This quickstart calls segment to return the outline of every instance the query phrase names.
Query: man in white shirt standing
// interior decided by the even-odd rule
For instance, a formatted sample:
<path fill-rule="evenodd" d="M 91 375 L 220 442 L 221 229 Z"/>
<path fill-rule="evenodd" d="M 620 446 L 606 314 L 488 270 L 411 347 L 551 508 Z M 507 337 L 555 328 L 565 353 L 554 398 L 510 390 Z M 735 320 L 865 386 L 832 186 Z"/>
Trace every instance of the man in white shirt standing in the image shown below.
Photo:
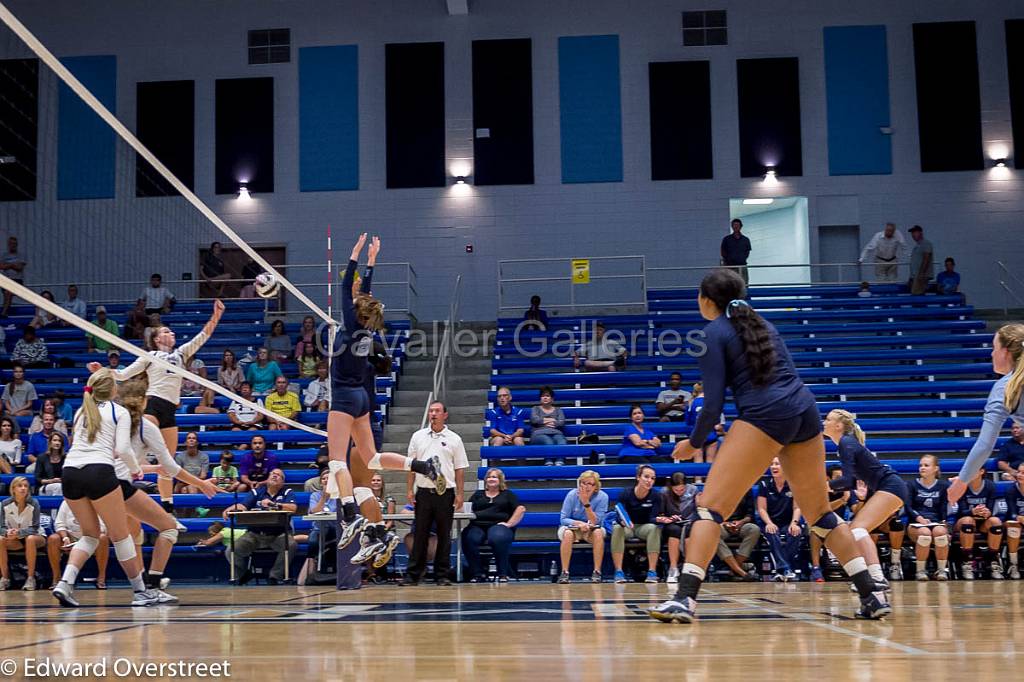
<path fill-rule="evenodd" d="M 893 223 L 887 223 L 882 231 L 877 232 L 863 249 L 859 259 L 860 264 L 871 261 L 876 263 L 876 277 L 881 281 L 897 281 L 898 264 L 903 258 L 906 252 L 906 242 Z"/>
<path fill-rule="evenodd" d="M 415 506 L 415 527 L 413 547 L 403 585 L 418 585 L 425 571 L 431 529 L 436 525 L 437 545 L 434 566 L 437 586 L 451 585 L 448 575 L 450 566 L 451 533 L 455 512 L 462 509 L 465 471 L 469 465 L 462 438 L 446 426 L 448 415 L 446 407 L 441 401 L 435 401 L 428 408 L 429 426 L 414 433 L 410 441 L 408 455 L 418 460 L 429 461 L 435 457 L 440 461 L 440 469 L 447 482 L 447 489 L 439 496 L 434 481 L 422 475 L 409 472 L 407 490 L 409 502 Z"/>
<path fill-rule="evenodd" d="M 155 272 L 150 279 L 150 286 L 143 289 L 139 297 L 144 303 L 145 312 L 148 314 L 169 312 L 176 301 L 175 297 L 171 291 L 162 284 L 162 276 Z"/>

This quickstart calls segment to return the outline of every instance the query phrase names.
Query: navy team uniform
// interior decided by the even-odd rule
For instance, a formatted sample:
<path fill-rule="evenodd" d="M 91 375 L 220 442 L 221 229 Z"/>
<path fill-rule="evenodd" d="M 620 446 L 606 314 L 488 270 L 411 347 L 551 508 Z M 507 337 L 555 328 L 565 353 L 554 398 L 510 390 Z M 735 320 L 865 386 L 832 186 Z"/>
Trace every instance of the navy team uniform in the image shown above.
<path fill-rule="evenodd" d="M 994 517 L 997 511 L 996 504 L 998 498 L 994 481 L 985 479 L 980 490 L 975 492 L 969 484 L 967 490 L 959 501 L 957 509 L 957 518 L 973 517 L 972 509 L 979 505 L 983 505 L 991 511 Z"/>
<path fill-rule="evenodd" d="M 1007 492 L 1004 497 L 1005 505 L 1005 520 L 1014 521 L 1019 517 L 1024 517 L 1024 494 L 1017 485 L 1013 485 Z"/>
<path fill-rule="evenodd" d="M 757 495 L 766 499 L 766 507 L 769 518 L 779 528 L 776 534 L 765 533 L 763 519 L 757 517 L 763 533 L 768 543 L 778 572 L 791 573 L 801 546 L 802 535 L 795 537 L 789 534 L 788 527 L 793 521 L 794 501 L 788 482 L 779 490 L 776 486 L 773 478 L 768 477 L 761 481 Z"/>
<path fill-rule="evenodd" d="M 731 390 L 739 414 L 738 418 L 755 426 L 781 445 L 803 442 L 819 436 L 821 429 L 821 420 L 813 394 L 805 387 L 797 372 L 790 354 L 774 326 L 765 320 L 775 350 L 776 362 L 770 383 L 759 387 L 753 383 L 742 340 L 727 317 L 723 314 L 704 327 L 706 351 L 698 360 L 705 391 L 703 408 L 699 411 L 690 439 L 691 446 L 701 449 L 721 417 L 727 387 Z"/>
<path fill-rule="evenodd" d="M 369 396 L 366 389 L 368 374 L 373 374 L 368 359 L 373 344 L 372 333 L 361 325 L 356 318 L 352 289 L 354 278 L 358 265 L 356 261 L 350 260 L 346 269 L 342 284 L 342 309 L 345 328 L 336 335 L 334 346 L 334 359 L 331 364 L 331 410 L 343 412 L 357 419 L 369 413 L 372 409 Z"/>
<path fill-rule="evenodd" d="M 880 491 L 889 493 L 897 497 L 906 504 L 909 496 L 908 488 L 902 479 L 896 474 L 892 468 L 880 461 L 875 454 L 851 435 L 843 435 L 838 444 L 838 454 L 843 474 L 840 478 L 829 481 L 830 490 L 837 493 L 854 490 L 857 479 L 864 481 L 870 495 Z"/>
<path fill-rule="evenodd" d="M 945 524 L 947 519 L 948 503 L 947 491 L 949 486 L 947 481 L 937 479 L 931 487 L 924 486 L 919 479 L 914 479 L 910 484 L 910 506 L 908 510 L 908 515 L 912 523 L 917 523 L 917 517 L 921 517 L 930 523 Z"/>

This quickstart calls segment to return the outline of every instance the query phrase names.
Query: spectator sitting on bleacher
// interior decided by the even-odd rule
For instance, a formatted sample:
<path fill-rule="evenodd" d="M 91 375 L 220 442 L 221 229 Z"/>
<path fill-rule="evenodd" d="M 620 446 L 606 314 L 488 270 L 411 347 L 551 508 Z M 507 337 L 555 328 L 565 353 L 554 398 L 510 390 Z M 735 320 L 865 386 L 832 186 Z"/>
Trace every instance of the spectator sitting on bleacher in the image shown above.
<path fill-rule="evenodd" d="M 926 566 L 931 544 L 935 545 L 935 555 L 938 569 L 933 578 L 938 581 L 947 581 L 949 577 L 947 565 L 949 550 L 949 535 L 946 523 L 949 505 L 947 493 L 949 485 L 947 481 L 939 479 L 940 471 L 938 458 L 930 453 L 921 457 L 919 463 L 919 478 L 910 482 L 909 487 L 911 506 L 908 510 L 908 517 L 912 522 L 907 530 L 911 540 L 915 543 L 916 573 L 916 581 L 929 581 Z"/>
<path fill-rule="evenodd" d="M 1019 580 L 1021 576 L 1018 564 L 1018 554 L 1021 542 L 1022 526 L 1024 526 L 1024 463 L 1021 463 L 1018 467 L 1014 484 L 1007 492 L 1004 497 L 1006 520 L 1006 527 L 1007 547 L 1010 565 L 1007 577 L 1014 580 Z"/>
<path fill-rule="evenodd" d="M 314 344 L 303 344 L 303 354 L 298 358 L 299 377 L 304 378 L 312 378 L 317 376 L 317 367 L 321 361 L 321 359 Z"/>
<path fill-rule="evenodd" d="M 162 285 L 162 276 L 155 272 L 150 279 L 150 286 L 143 289 L 139 297 L 144 302 L 144 309 L 147 314 L 166 312 L 170 312 L 176 301 L 175 297 L 171 291 Z"/>
<path fill-rule="evenodd" d="M 954 528 L 959 534 L 960 547 L 964 554 L 965 560 L 961 567 L 961 574 L 964 580 L 974 580 L 973 561 L 973 550 L 976 532 L 986 534 L 987 545 L 984 560 L 990 567 L 990 577 L 994 580 L 1004 580 L 1002 564 L 999 557 L 1003 531 L 1002 520 L 997 514 L 997 496 L 994 481 L 984 479 L 985 469 L 983 465 L 969 484 L 966 491 L 957 504 L 957 520 Z"/>
<path fill-rule="evenodd" d="M 955 260 L 951 257 L 947 257 L 944 262 L 944 270 L 936 276 L 936 285 L 937 293 L 941 295 L 951 295 L 959 292 L 960 279 L 960 274 L 955 271 Z"/>
<path fill-rule="evenodd" d="M 144 337 L 144 331 L 148 323 L 148 315 L 145 311 L 143 299 L 138 299 L 133 309 L 128 312 L 124 332 L 124 338 L 129 339 L 142 340 Z"/>
<path fill-rule="evenodd" d="M 263 436 L 257 434 L 251 438 L 250 446 L 251 450 L 242 457 L 239 468 L 240 480 L 249 490 L 254 491 L 266 485 L 270 471 L 279 467 L 278 459 L 274 454 L 266 452 L 266 442 Z"/>
<path fill-rule="evenodd" d="M 273 549 L 279 553 L 270 573 L 269 584 L 273 585 L 283 581 L 286 556 L 294 557 L 297 550 L 297 544 L 290 532 L 277 532 L 277 529 L 263 530 L 257 528 L 248 531 L 235 541 L 233 560 L 239 586 L 250 580 L 252 575 L 247 567 L 249 557 L 258 549 Z M 223 518 L 227 521 L 229 512 L 234 511 L 263 510 L 277 510 L 295 512 L 297 508 L 292 491 L 285 487 L 285 477 L 283 471 L 275 466 L 269 471 L 265 486 L 261 485 L 253 491 L 246 501 L 229 507 L 225 510 Z"/>
<path fill-rule="evenodd" d="M 552 388 L 545 386 L 540 389 L 539 396 L 540 404 L 534 406 L 531 411 L 530 423 L 532 428 L 530 439 L 530 445 L 566 445 L 567 441 L 563 431 L 565 420 L 564 414 L 561 408 L 554 404 L 554 393 Z M 545 465 L 564 464 L 564 460 L 559 458 L 555 461 L 549 458 L 545 461 Z"/>
<path fill-rule="evenodd" d="M 0 474 L 12 474 L 16 467 L 21 465 L 23 444 L 17 434 L 17 424 L 11 416 L 3 416 L 0 420 Z"/>
<path fill-rule="evenodd" d="M 678 421 L 685 421 L 687 406 L 692 398 L 692 394 L 682 388 L 682 375 L 678 372 L 671 372 L 668 387 L 659 393 L 656 400 L 656 408 L 661 422 Z"/>
<path fill-rule="evenodd" d="M 567 585 L 570 581 L 570 564 L 574 544 L 580 542 L 590 543 L 593 547 L 593 569 L 590 582 L 600 583 L 602 579 L 601 568 L 604 552 L 605 531 L 603 527 L 604 517 L 608 510 L 609 496 L 601 490 L 600 476 L 596 471 L 586 470 L 577 478 L 577 486 L 566 495 L 561 508 L 558 535 L 561 544 L 560 549 L 561 571 L 558 578 L 558 583 Z"/>
<path fill-rule="evenodd" d="M 497 582 L 508 582 L 511 571 L 509 560 L 510 549 L 515 537 L 515 528 L 521 520 L 526 510 L 512 491 L 507 488 L 503 472 L 495 467 L 487 470 L 484 480 L 484 488 L 475 492 L 469 500 L 476 518 L 468 524 L 462 532 L 463 549 L 468 563 L 471 582 L 485 582 L 487 578 L 480 558 L 480 547 L 484 544 L 490 545 L 494 553 L 497 570 Z"/>
<path fill-rule="evenodd" d="M 270 334 L 265 339 L 265 344 L 270 353 L 271 359 L 277 362 L 285 362 L 292 359 L 293 347 L 292 341 L 285 331 L 284 322 L 281 320 L 275 320 L 271 325 Z"/>
<path fill-rule="evenodd" d="M 50 448 L 49 442 L 51 437 L 55 434 L 59 435 L 65 442 L 65 447 L 67 444 L 67 437 L 55 429 L 56 419 L 54 413 L 44 413 L 41 418 L 42 428 L 38 431 L 29 437 L 26 452 L 28 464 L 25 472 L 32 473 L 34 470 L 34 465 L 38 457 L 43 456 Z"/>
<path fill-rule="evenodd" d="M 861 298 L 867 298 L 872 297 L 872 293 L 870 289 L 870 284 L 866 281 L 862 281 L 859 286 L 857 296 Z"/>
<path fill-rule="evenodd" d="M 277 378 L 275 382 L 275 391 L 266 396 L 264 400 L 267 409 L 280 417 L 288 419 L 295 419 L 301 411 L 301 406 L 297 394 L 289 390 L 289 381 L 283 376 Z M 273 430 L 285 430 L 290 428 L 288 425 L 268 416 L 268 429 Z"/>
<path fill-rule="evenodd" d="M 54 417 L 54 423 L 53 428 L 66 437 L 69 435 L 67 423 L 58 413 L 56 402 L 51 398 L 47 398 L 43 400 L 38 413 L 33 418 L 28 430 L 29 436 L 44 430 L 43 419 L 48 413 Z"/>
<path fill-rule="evenodd" d="M 732 514 L 721 524 L 720 539 L 717 551 L 718 558 L 726 564 L 736 578 L 742 581 L 754 581 L 758 578 L 744 566 L 761 538 L 760 528 L 753 522 L 754 514 L 753 492 L 748 491 L 743 497 Z M 739 546 L 735 554 L 728 545 L 726 540 L 740 538 Z"/>
<path fill-rule="evenodd" d="M 67 289 L 67 300 L 61 304 L 62 308 L 83 319 L 87 319 L 87 305 L 85 301 L 78 297 L 78 287 L 72 283 Z M 61 320 L 61 326 L 69 326 L 68 322 Z"/>
<path fill-rule="evenodd" d="M 28 368 L 50 368 L 48 350 L 43 340 L 37 336 L 35 327 L 29 326 L 24 329 L 23 338 L 19 339 L 11 353 L 11 361 Z"/>
<path fill-rule="evenodd" d="M 596 371 L 614 371 L 625 368 L 628 355 L 627 350 L 615 340 L 606 338 L 605 333 L 606 329 L 603 323 L 597 322 L 594 326 L 594 338 L 588 343 L 583 345 L 578 351 L 574 351 L 574 368 Z"/>
<path fill-rule="evenodd" d="M 692 461 L 697 462 L 703 462 L 712 463 L 718 450 L 720 437 L 725 433 L 722 424 L 717 424 L 712 432 L 710 432 L 699 454 Z M 696 382 L 692 388 L 692 397 L 686 412 L 685 422 L 692 430 L 696 425 L 698 417 L 703 408 L 705 399 L 702 382 Z M 683 439 L 678 443 L 677 448 L 689 441 Z"/>
<path fill-rule="evenodd" d="M 276 378 L 284 375 L 276 361 L 271 359 L 269 350 L 265 347 L 260 347 L 257 352 L 256 361 L 249 364 L 246 370 L 246 380 L 251 384 L 253 395 L 264 396 L 273 390 Z"/>
<path fill-rule="evenodd" d="M 486 419 L 489 425 L 490 446 L 503 446 L 508 445 L 521 446 L 525 444 L 523 437 L 525 426 L 521 411 L 513 406 L 511 392 L 508 387 L 502 386 L 497 390 L 497 407 L 487 410 Z"/>
<path fill-rule="evenodd" d="M 530 301 L 530 306 L 524 314 L 524 322 L 521 328 L 525 330 L 531 329 L 542 331 L 546 331 L 548 324 L 548 317 L 546 311 L 540 308 L 542 298 L 538 295 L 532 295 Z"/>
<path fill-rule="evenodd" d="M 18 254 L 18 239 L 14 236 L 9 236 L 7 244 L 9 251 L 0 258 L 0 271 L 11 279 L 20 284 L 24 284 L 24 270 L 27 264 L 24 258 Z M 8 290 L 4 288 L 3 295 L 3 307 L 0 316 L 7 317 L 13 300 L 13 294 Z"/>
<path fill-rule="evenodd" d="M 304 352 L 306 345 L 312 345 L 314 349 L 317 349 L 317 338 L 316 321 L 313 316 L 304 316 L 295 344 L 294 351 L 294 356 L 297 361 Z"/>
<path fill-rule="evenodd" d="M 297 580 L 298 585 L 306 585 L 306 577 L 315 568 L 320 545 L 320 534 L 324 534 L 324 547 L 337 540 L 337 523 L 317 523 L 313 524 L 312 529 L 307 540 L 306 559 Z M 319 473 L 320 490 L 311 491 L 308 506 L 309 515 L 325 513 L 333 515 L 337 513 L 337 499 L 333 499 L 324 492 L 330 472 L 326 468 Z"/>
<path fill-rule="evenodd" d="M 69 554 L 77 541 L 81 539 L 82 533 L 81 527 L 70 506 L 65 499 L 61 504 L 54 518 L 52 534 L 47 538 L 47 552 L 52 575 L 55 581 L 59 579 L 62 574 L 60 566 L 62 555 Z M 99 544 L 94 555 L 97 563 L 97 569 L 96 588 L 101 590 L 106 589 L 106 569 L 108 562 L 110 546 L 105 525 L 99 520 L 100 529 Z"/>
<path fill-rule="evenodd" d="M 223 298 L 225 289 L 228 284 L 227 280 L 232 279 L 232 275 L 226 271 L 226 267 L 222 257 L 222 246 L 220 242 L 213 241 L 201 265 L 200 272 L 207 285 L 213 289 L 216 298 Z"/>
<path fill-rule="evenodd" d="M 228 493 L 232 493 L 246 490 L 239 481 L 239 475 L 238 468 L 233 465 L 234 456 L 231 450 L 223 450 L 220 458 L 219 465 L 214 468 L 211 475 L 217 486 L 222 491 Z"/>
<path fill-rule="evenodd" d="M 329 463 L 329 451 L 327 445 L 322 445 L 318 451 L 314 461 L 309 467 L 316 470 L 318 474 L 306 480 L 303 485 L 304 492 L 310 493 L 321 490 L 321 474 L 328 469 Z"/>
<path fill-rule="evenodd" d="M 232 431 L 251 430 L 259 430 L 263 424 L 265 418 L 263 414 L 248 406 L 236 401 L 232 401 L 227 412 L 229 420 L 232 424 Z M 253 396 L 251 384 L 245 380 L 240 386 L 238 392 L 239 396 L 262 407 L 263 400 Z"/>
<path fill-rule="evenodd" d="M 153 338 L 163 325 L 160 313 L 153 312 L 149 315 L 147 323 L 142 335 L 143 347 L 148 350 L 156 350 L 153 342 Z"/>
<path fill-rule="evenodd" d="M 698 490 L 694 485 L 686 483 L 685 475 L 681 472 L 673 472 L 661 496 L 661 506 L 656 520 L 661 526 L 661 533 L 668 538 L 667 543 L 669 566 L 666 583 L 678 584 L 680 550 L 687 524 L 695 510 L 695 500 Z"/>
<path fill-rule="evenodd" d="M 115 336 L 120 336 L 120 328 L 116 322 L 108 318 L 106 307 L 102 305 L 98 305 L 95 311 L 96 317 L 92 322 L 94 325 Z M 108 342 L 98 338 L 91 334 L 86 334 L 87 351 L 91 353 L 93 352 L 104 353 L 108 352 L 113 346 Z"/>
<path fill-rule="evenodd" d="M 40 526 L 40 505 L 31 495 L 28 479 L 19 475 L 10 484 L 11 496 L 4 501 L 0 507 L 0 577 L 0 591 L 7 590 L 11 584 L 8 552 L 25 549 L 28 576 L 22 589 L 28 591 L 36 590 L 35 569 L 37 552 L 46 545 Z"/>
<path fill-rule="evenodd" d="M 793 569 L 799 552 L 803 531 L 800 521 L 801 516 L 783 471 L 779 458 L 774 457 L 770 467 L 770 475 L 761 481 L 757 503 L 757 512 L 762 524 L 762 529 L 770 548 L 775 567 L 773 580 L 777 582 L 786 582 L 796 580 L 797 576 Z"/>
<path fill-rule="evenodd" d="M 28 326 L 39 329 L 55 324 L 58 318 L 50 312 L 46 311 L 39 307 L 37 307 L 33 318 L 30 322 Z M 40 295 L 44 298 L 52 303 L 56 303 L 53 294 L 48 290 L 43 290 Z"/>
<path fill-rule="evenodd" d="M 222 361 L 217 374 L 217 383 L 228 390 L 237 393 L 245 379 L 244 373 L 238 365 L 235 353 L 230 349 L 224 349 L 222 356 Z"/>
<path fill-rule="evenodd" d="M 71 406 L 67 401 L 66 396 L 63 390 L 58 389 L 51 396 L 55 406 L 56 414 L 59 420 L 63 420 L 65 424 L 69 424 L 73 421 L 74 411 Z"/>
<path fill-rule="evenodd" d="M 107 368 L 113 371 L 122 370 L 126 367 L 120 362 L 120 352 L 116 349 L 111 349 L 108 353 L 108 363 Z"/>
<path fill-rule="evenodd" d="M 658 582 L 657 563 L 661 545 L 661 528 L 655 521 L 661 506 L 660 494 L 653 488 L 656 477 L 655 468 L 642 463 L 637 467 L 635 486 L 624 489 L 620 496 L 616 510 L 622 509 L 625 513 L 625 518 L 620 516 L 613 526 L 611 542 L 612 559 L 615 570 L 614 579 L 616 583 L 626 583 L 626 577 L 623 571 L 623 565 L 626 539 L 643 539 L 646 543 L 648 566 L 645 582 L 652 583 Z"/>
<path fill-rule="evenodd" d="M 642 406 L 634 403 L 630 409 L 630 424 L 625 427 L 623 437 L 622 445 L 619 451 L 619 458 L 632 457 L 639 457 L 645 462 L 649 462 L 656 454 L 656 450 L 661 444 L 661 440 L 649 429 L 644 426 L 644 414 Z"/>
<path fill-rule="evenodd" d="M 35 480 L 37 489 L 40 495 L 46 495 L 59 496 L 63 495 L 62 486 L 62 471 L 64 462 L 66 458 L 66 443 L 61 434 L 54 432 L 48 440 L 48 451 L 37 456 L 35 471 Z"/>
<path fill-rule="evenodd" d="M 997 466 L 1003 480 L 1016 480 L 1017 475 L 1020 465 L 1024 463 L 1024 426 L 1014 422 L 1011 426 L 1011 439 L 1005 442 L 1001 448 L 997 457 Z"/>
<path fill-rule="evenodd" d="M 34 401 L 38 399 L 35 387 L 32 383 L 25 379 L 25 370 L 23 364 L 15 363 L 12 369 L 12 380 L 6 384 L 1 397 L 3 403 L 4 411 L 10 416 L 14 417 L 31 415 Z"/>
<path fill-rule="evenodd" d="M 199 436 L 195 431 L 186 433 L 184 450 L 176 455 L 175 460 L 180 467 L 198 478 L 206 480 L 209 473 L 209 456 L 199 448 Z M 201 493 L 200 489 L 180 481 L 175 481 L 175 493 Z"/>
<path fill-rule="evenodd" d="M 200 402 L 193 409 L 194 414 L 219 414 L 220 410 L 213 405 L 215 396 L 213 391 L 188 378 L 183 378 L 180 395 L 184 397 L 200 397 Z M 204 379 L 208 379 L 208 373 L 204 362 L 196 356 L 192 356 L 188 359 L 185 369 Z"/>
<path fill-rule="evenodd" d="M 303 404 L 309 411 L 320 412 L 325 412 L 329 410 L 328 395 L 328 367 L 326 361 L 322 360 L 318 361 L 316 368 L 316 378 L 308 383 L 303 392 Z M 375 409 L 375 405 L 370 406 Z"/>
<path fill-rule="evenodd" d="M 823 542 L 817 534 L 810 532 L 809 537 L 811 569 L 810 580 L 817 583 L 824 583 L 825 579 L 820 567 Z M 850 490 L 834 491 L 830 488 L 828 494 L 830 509 L 845 519 L 844 511 L 851 498 Z M 829 465 L 826 469 L 828 480 L 836 480 L 843 477 L 843 471 L 840 465 Z"/>

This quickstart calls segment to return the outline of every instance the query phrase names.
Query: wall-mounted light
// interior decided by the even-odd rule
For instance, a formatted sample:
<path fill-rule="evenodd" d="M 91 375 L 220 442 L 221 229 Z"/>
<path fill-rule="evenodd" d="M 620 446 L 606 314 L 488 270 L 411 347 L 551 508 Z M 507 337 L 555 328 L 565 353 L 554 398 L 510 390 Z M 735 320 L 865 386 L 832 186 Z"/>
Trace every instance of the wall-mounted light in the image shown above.
<path fill-rule="evenodd" d="M 774 166 L 766 166 L 763 182 L 766 184 L 773 184 L 777 182 L 777 174 Z"/>
<path fill-rule="evenodd" d="M 459 175 L 461 176 L 455 176 L 455 184 L 459 185 L 463 185 L 466 184 L 466 176 Z"/>
<path fill-rule="evenodd" d="M 251 195 L 248 188 L 246 183 L 241 183 L 239 187 L 238 194 L 238 200 L 251 200 Z"/>
<path fill-rule="evenodd" d="M 998 158 L 994 160 L 994 167 L 999 168 L 1007 168 L 1007 158 Z"/>

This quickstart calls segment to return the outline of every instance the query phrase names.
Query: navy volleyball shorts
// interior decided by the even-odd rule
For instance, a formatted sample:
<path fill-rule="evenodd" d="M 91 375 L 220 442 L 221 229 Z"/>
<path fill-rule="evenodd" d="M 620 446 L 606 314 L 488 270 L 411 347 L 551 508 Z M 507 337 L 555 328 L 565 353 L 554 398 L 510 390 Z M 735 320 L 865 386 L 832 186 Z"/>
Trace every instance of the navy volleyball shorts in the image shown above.
<path fill-rule="evenodd" d="M 803 443 L 821 435 L 822 429 L 822 420 L 817 405 L 811 405 L 802 413 L 796 416 L 780 419 L 752 419 L 741 416 L 740 419 L 749 423 L 761 430 L 772 439 L 784 446 L 795 443 Z"/>
<path fill-rule="evenodd" d="M 361 387 L 353 387 L 333 385 L 332 390 L 332 400 L 330 410 L 342 412 L 356 418 L 366 415 L 371 411 L 369 397 L 365 389 Z"/>

